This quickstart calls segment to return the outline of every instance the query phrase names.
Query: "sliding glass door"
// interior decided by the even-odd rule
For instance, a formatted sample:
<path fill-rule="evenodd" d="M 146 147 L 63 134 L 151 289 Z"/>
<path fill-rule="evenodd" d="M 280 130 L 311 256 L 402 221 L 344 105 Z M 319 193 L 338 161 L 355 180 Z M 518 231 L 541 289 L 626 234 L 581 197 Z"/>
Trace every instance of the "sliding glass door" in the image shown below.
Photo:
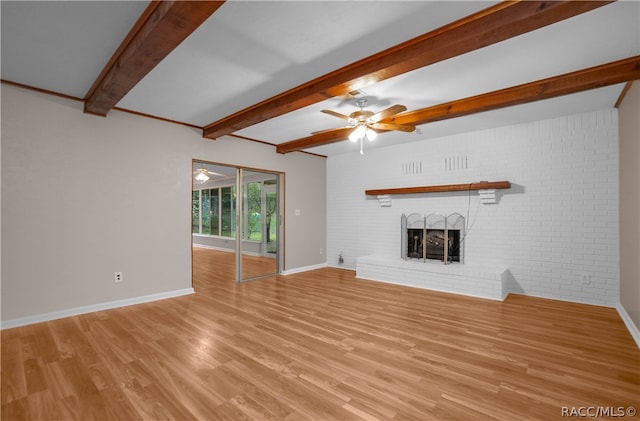
<path fill-rule="evenodd" d="M 205 259 L 204 264 L 207 272 L 215 277 L 236 279 L 238 275 L 236 264 L 236 200 L 237 168 L 230 166 L 197 161 L 193 161 L 192 200 L 192 247 L 199 248 L 198 255 Z"/>
<path fill-rule="evenodd" d="M 242 169 L 242 187 L 243 191 L 240 217 L 242 237 L 241 281 L 278 273 L 278 254 L 279 220 L 278 215 L 279 211 L 278 200 L 278 174 L 252 170 Z"/>
<path fill-rule="evenodd" d="M 192 235 L 194 247 L 205 247 L 211 250 L 208 254 L 220 264 L 232 264 L 235 269 L 234 279 L 238 282 L 254 279 L 278 273 L 280 267 L 281 213 L 281 174 L 266 171 L 236 167 L 199 161 L 193 161 L 194 179 L 192 197 Z"/>

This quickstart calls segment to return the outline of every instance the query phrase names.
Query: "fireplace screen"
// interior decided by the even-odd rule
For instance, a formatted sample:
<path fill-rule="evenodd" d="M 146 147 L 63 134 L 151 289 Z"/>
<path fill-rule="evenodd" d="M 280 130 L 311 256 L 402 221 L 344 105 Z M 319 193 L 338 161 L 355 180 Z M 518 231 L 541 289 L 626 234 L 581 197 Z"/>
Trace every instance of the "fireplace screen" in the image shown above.
<path fill-rule="evenodd" d="M 461 262 L 463 233 L 465 224 L 463 216 L 457 213 L 446 216 L 435 214 L 425 216 L 415 213 L 407 216 L 403 214 L 401 218 L 402 240 L 401 254 L 404 260 L 420 260 L 425 261 L 429 259 L 442 261 L 446 264 L 452 262 Z"/>

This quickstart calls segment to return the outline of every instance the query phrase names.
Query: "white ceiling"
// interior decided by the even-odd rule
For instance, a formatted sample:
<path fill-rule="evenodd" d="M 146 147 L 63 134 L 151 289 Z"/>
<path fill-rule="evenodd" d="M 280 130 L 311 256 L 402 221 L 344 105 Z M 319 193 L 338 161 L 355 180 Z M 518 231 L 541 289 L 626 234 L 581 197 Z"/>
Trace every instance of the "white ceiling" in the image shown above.
<path fill-rule="evenodd" d="M 315 78 L 495 4 L 483 1 L 228 1 L 118 102 L 117 107 L 203 127 L 221 118 Z M 397 103 L 413 110 L 631 57 L 640 54 L 640 2 L 620 1 L 549 26 L 364 88 L 361 95 L 369 100 L 368 110 L 377 111 Z M 79 98 L 83 98 L 148 2 L 126 1 L 3 1 L 1 5 L 2 23 L 1 75 L 4 80 Z M 419 126 L 416 133 L 384 132 L 366 148 L 378 147 L 535 120 L 614 106 L 622 90 L 622 84 L 552 99 Z M 313 131 L 343 126 L 342 121 L 319 111 L 329 109 L 348 114 L 357 109 L 353 100 L 334 98 L 240 130 L 236 134 L 276 145 L 309 135 Z M 308 151 L 325 155 L 353 152 L 359 148 L 347 141 L 314 148 Z"/>

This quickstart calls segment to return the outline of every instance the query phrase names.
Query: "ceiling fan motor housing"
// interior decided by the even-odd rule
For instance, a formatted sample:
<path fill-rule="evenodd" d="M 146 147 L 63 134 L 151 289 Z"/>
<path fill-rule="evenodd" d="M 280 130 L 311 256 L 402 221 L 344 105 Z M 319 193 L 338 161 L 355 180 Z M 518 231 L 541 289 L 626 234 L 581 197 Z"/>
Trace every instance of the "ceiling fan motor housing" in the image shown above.
<path fill-rule="evenodd" d="M 367 120 L 375 114 L 372 111 L 360 110 L 354 112 L 350 114 L 349 118 L 349 122 L 354 125 L 362 124 L 367 123 Z"/>

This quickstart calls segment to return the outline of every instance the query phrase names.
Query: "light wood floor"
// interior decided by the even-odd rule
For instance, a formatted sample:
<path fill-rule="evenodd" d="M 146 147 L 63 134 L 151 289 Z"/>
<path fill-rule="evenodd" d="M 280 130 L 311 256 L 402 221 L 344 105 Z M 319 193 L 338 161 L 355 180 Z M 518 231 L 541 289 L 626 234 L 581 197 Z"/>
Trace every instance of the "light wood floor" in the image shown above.
<path fill-rule="evenodd" d="M 275 276 L 237 285 L 225 273 L 233 264 L 219 260 L 219 253 L 196 248 L 194 252 L 194 295 L 86 315 L 2 331 L 1 390 L 2 420 L 289 420 L 549 420 L 562 418 L 562 407 L 640 407 L 640 352 L 614 309 L 582 305 L 511 295 L 502 303 L 354 279 L 353 271 L 322 269 L 285 277 Z"/>

